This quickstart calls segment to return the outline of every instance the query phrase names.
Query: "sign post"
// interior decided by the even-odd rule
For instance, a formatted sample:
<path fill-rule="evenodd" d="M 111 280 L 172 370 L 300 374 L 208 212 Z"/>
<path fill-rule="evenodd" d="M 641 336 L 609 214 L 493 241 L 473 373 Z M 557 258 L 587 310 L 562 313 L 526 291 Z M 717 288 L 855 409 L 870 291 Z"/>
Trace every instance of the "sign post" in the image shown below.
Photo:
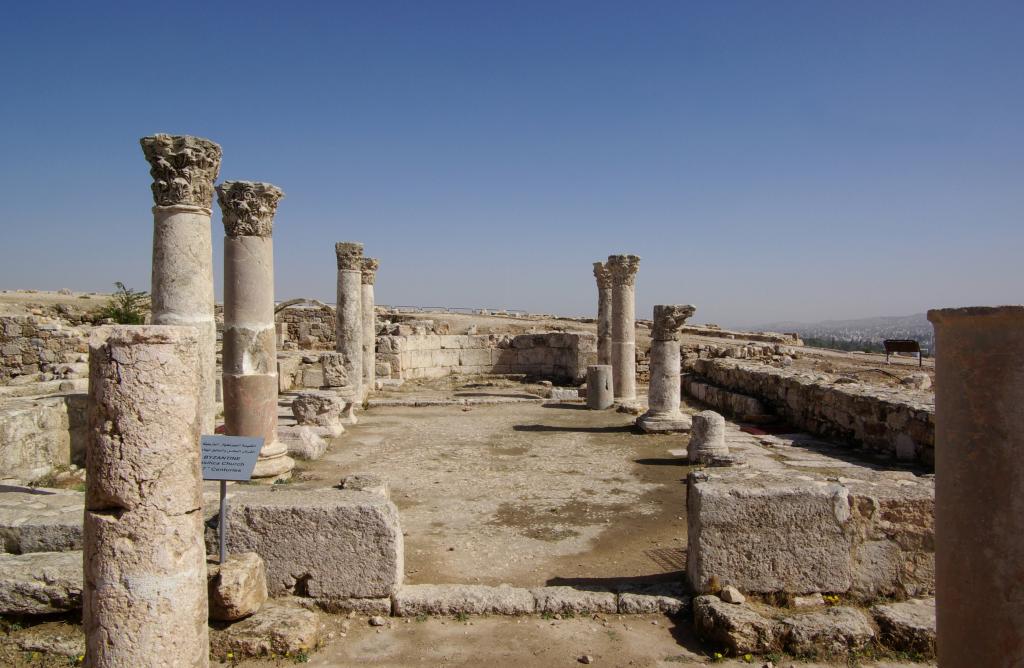
<path fill-rule="evenodd" d="M 220 480 L 219 545 L 219 558 L 221 564 L 225 564 L 227 557 L 227 498 L 226 485 L 227 481 L 249 481 L 260 451 L 264 443 L 264 438 L 237 436 L 201 435 L 202 468 L 203 480 Z"/>

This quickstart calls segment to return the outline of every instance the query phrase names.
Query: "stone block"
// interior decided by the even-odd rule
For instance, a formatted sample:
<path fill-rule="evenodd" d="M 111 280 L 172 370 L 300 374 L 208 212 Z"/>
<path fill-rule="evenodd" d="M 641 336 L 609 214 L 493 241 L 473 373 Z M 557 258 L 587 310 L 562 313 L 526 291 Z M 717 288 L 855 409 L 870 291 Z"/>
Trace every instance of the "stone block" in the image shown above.
<path fill-rule="evenodd" d="M 27 488 L 5 488 L 0 493 L 0 552 L 19 554 L 39 552 L 62 552 L 82 549 L 83 494 L 58 490 L 46 490 Z"/>
<path fill-rule="evenodd" d="M 346 490 L 367 492 L 380 495 L 385 498 L 390 498 L 390 490 L 388 482 L 381 477 L 370 474 L 352 474 L 343 478 L 340 483 L 341 488 Z"/>
<path fill-rule="evenodd" d="M 302 371 L 302 386 L 305 388 L 319 388 L 325 386 L 325 380 L 323 370 L 308 368 Z"/>
<path fill-rule="evenodd" d="M 464 335 L 443 335 L 438 337 L 441 350 L 442 349 L 451 349 L 460 350 L 467 347 L 467 337 Z"/>
<path fill-rule="evenodd" d="M 347 404 L 345 399 L 336 394 L 329 392 L 303 392 L 293 399 L 291 408 L 298 425 L 329 426 L 340 425 L 342 421 L 342 416 Z"/>
<path fill-rule="evenodd" d="M 317 428 L 309 426 L 299 426 L 295 427 L 278 427 L 277 431 L 278 439 L 287 447 L 289 455 L 298 459 L 310 461 L 321 458 L 329 446 L 327 440 L 316 432 Z M 335 428 L 341 431 L 345 428 L 338 424 Z"/>
<path fill-rule="evenodd" d="M 936 653 L 936 623 L 935 598 L 928 598 L 875 606 L 870 610 L 879 628 L 880 639 L 890 650 L 917 653 L 926 658 L 933 658 Z"/>
<path fill-rule="evenodd" d="M 491 366 L 491 350 L 481 348 L 479 349 L 467 349 L 460 351 L 459 362 L 460 366 L 476 366 L 487 367 Z"/>
<path fill-rule="evenodd" d="M 225 565 L 219 564 L 216 557 L 208 558 L 207 567 L 209 606 L 209 614 L 211 619 L 222 621 L 235 621 L 253 614 L 258 611 L 268 597 L 267 584 L 264 563 L 257 554 L 251 552 L 238 554 L 229 554 Z"/>
<path fill-rule="evenodd" d="M 432 351 L 431 356 L 432 360 L 430 366 L 439 367 L 459 367 L 461 350 L 439 350 Z"/>
<path fill-rule="evenodd" d="M 536 608 L 536 601 L 530 590 L 508 586 L 460 585 L 404 585 L 393 596 L 395 616 L 408 617 L 423 615 L 490 614 L 511 615 L 532 614 Z"/>
<path fill-rule="evenodd" d="M 313 650 L 317 647 L 321 639 L 322 627 L 318 612 L 306 609 L 292 601 L 268 601 L 257 613 L 220 631 L 211 633 L 211 655 L 224 656 L 230 651 L 238 658 L 292 655 Z"/>
<path fill-rule="evenodd" d="M 831 607 L 821 611 L 785 618 L 780 622 L 786 651 L 796 656 L 829 658 L 840 657 L 859 652 L 875 639 L 875 633 L 866 616 L 858 610 L 850 607 Z"/>
<path fill-rule="evenodd" d="M 853 581 L 851 516 L 848 490 L 839 484 L 792 483 L 782 482 L 742 485 L 712 480 L 700 481 L 691 475 L 688 492 L 688 576 L 695 591 L 707 591 L 713 577 L 723 584 L 731 584 L 746 592 L 765 593 L 782 591 L 796 594 L 848 591 Z M 736 549 L 737 545 L 751 546 L 747 549 Z"/>
<path fill-rule="evenodd" d="M 712 595 L 697 596 L 693 601 L 693 610 L 695 630 L 698 636 L 714 645 L 723 647 L 733 656 L 749 653 L 768 653 L 776 651 L 781 647 L 782 630 L 779 624 L 773 620 L 763 617 L 746 605 L 738 605 L 727 603 Z"/>
<path fill-rule="evenodd" d="M 321 382 L 320 386 L 333 387 L 344 387 L 352 384 L 349 374 L 344 353 L 338 352 L 321 353 L 319 360 L 321 369 Z M 309 383 L 305 383 L 307 387 L 310 387 Z"/>
<path fill-rule="evenodd" d="M 82 608 L 83 558 L 80 551 L 66 552 L 40 552 L 22 555 L 0 554 L 0 615 L 40 615 L 65 612 Z"/>
<path fill-rule="evenodd" d="M 471 349 L 486 349 L 490 347 L 491 343 L 491 336 L 484 334 L 471 334 L 466 337 L 465 347 Z"/>
<path fill-rule="evenodd" d="M 617 598 L 615 593 L 607 591 L 591 591 L 565 586 L 539 587 L 531 590 L 536 601 L 536 612 L 541 613 L 571 613 L 576 614 L 617 613 Z"/>
<path fill-rule="evenodd" d="M 685 592 L 682 583 L 654 583 L 644 585 L 630 586 L 619 592 L 618 601 L 618 614 L 680 614 L 690 609 L 691 597 Z"/>
<path fill-rule="evenodd" d="M 319 599 L 372 598 L 390 596 L 401 583 L 403 575 L 403 541 L 397 510 L 391 502 L 377 494 L 331 488 L 312 490 L 271 489 L 239 492 L 231 502 L 229 514 L 230 537 L 229 548 L 231 552 L 257 552 L 266 564 L 269 593 L 274 596 L 289 593 Z"/>

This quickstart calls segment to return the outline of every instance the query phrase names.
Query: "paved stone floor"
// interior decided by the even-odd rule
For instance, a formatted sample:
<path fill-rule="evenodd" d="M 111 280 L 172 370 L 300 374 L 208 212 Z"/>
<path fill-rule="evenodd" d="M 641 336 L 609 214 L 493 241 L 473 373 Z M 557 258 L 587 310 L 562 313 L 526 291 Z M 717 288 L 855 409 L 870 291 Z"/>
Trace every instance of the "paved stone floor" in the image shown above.
<path fill-rule="evenodd" d="M 522 586 L 645 579 L 680 579 L 686 564 L 685 479 L 689 468 L 668 450 L 686 447 L 687 437 L 678 435 L 640 435 L 632 430 L 633 416 L 612 411 L 590 412 L 579 404 L 533 404 L 487 406 L 399 407 L 374 408 L 360 414 L 360 422 L 335 441 L 321 461 L 300 464 L 295 487 L 315 487 L 333 483 L 352 473 L 371 473 L 388 479 L 406 537 L 406 574 L 410 583 L 509 583 Z"/>

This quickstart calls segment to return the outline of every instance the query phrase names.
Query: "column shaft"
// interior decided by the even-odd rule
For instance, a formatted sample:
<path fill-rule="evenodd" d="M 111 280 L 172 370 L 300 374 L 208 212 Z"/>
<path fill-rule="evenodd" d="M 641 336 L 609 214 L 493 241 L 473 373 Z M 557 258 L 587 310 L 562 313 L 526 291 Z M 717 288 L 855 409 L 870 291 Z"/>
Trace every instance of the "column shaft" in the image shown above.
<path fill-rule="evenodd" d="M 613 307 L 612 302 L 611 273 L 603 262 L 595 262 L 593 266 L 598 288 L 597 332 L 598 342 L 598 365 L 612 365 L 612 315 Z"/>
<path fill-rule="evenodd" d="M 269 184 L 229 181 L 217 187 L 227 235 L 224 244 L 225 260 L 224 327 L 222 355 L 225 433 L 229 435 L 259 437 L 265 440 L 253 474 L 253 478 L 279 478 L 287 475 L 294 467 L 294 461 L 286 455 L 288 448 L 277 440 L 278 396 L 279 384 L 276 355 L 276 329 L 274 315 L 274 287 L 272 221 L 277 202 L 284 193 Z"/>
<path fill-rule="evenodd" d="M 1024 555 L 1024 430 L 1024 306 L 932 310 L 928 315 L 935 328 L 936 354 L 935 442 L 935 488 L 937 621 L 939 665 L 951 668 L 974 666 L 1016 666 L 1024 663 Z"/>
<path fill-rule="evenodd" d="M 199 338 L 195 328 L 156 326 L 118 326 L 95 330 L 90 341 L 89 437 L 87 443 L 87 484 L 83 530 L 84 571 L 83 622 L 87 645 L 86 664 L 95 667 L 152 666 L 172 658 L 175 666 L 202 667 L 209 666 L 208 609 L 199 448 Z"/>
<path fill-rule="evenodd" d="M 354 397 L 359 401 L 362 396 L 363 331 L 362 320 L 362 244 L 354 243 L 337 243 L 336 248 L 338 263 L 336 325 L 336 351 L 343 355 L 346 374 L 350 384 L 354 390 Z"/>
<path fill-rule="evenodd" d="M 613 255 L 608 258 L 608 264 L 612 277 L 612 354 L 613 380 L 616 399 L 630 401 L 636 398 L 635 321 L 635 276 L 638 269 L 640 258 L 634 255 Z"/>
<path fill-rule="evenodd" d="M 375 341 L 376 337 L 375 314 L 375 296 L 374 291 L 375 275 L 380 263 L 376 258 L 364 258 L 362 263 L 361 280 L 361 305 L 362 339 L 362 380 L 367 392 L 372 391 L 375 386 Z"/>
<path fill-rule="evenodd" d="M 205 139 L 187 136 L 154 135 L 140 139 L 144 155 L 151 165 L 154 222 L 151 292 L 151 317 L 153 324 L 193 326 L 197 329 L 200 360 L 200 422 L 203 433 L 213 433 L 216 410 L 215 388 L 216 368 L 216 327 L 214 317 L 214 304 L 211 214 L 213 183 L 219 173 L 221 150 L 218 145 Z"/>

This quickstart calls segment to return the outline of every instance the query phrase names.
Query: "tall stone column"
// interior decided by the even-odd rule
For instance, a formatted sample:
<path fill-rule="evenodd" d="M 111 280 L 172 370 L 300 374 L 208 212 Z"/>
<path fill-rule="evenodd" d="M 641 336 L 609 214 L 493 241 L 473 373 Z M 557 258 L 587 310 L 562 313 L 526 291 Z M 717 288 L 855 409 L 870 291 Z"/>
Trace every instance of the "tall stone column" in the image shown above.
<path fill-rule="evenodd" d="M 216 328 L 214 316 L 214 298 L 211 217 L 213 186 L 219 172 L 222 153 L 219 145 L 204 138 L 158 134 L 140 139 L 144 156 L 151 166 L 154 224 L 151 289 L 152 324 L 193 326 L 199 331 L 200 419 L 202 433 L 212 434 L 215 426 Z"/>
<path fill-rule="evenodd" d="M 348 384 L 352 387 L 355 400 L 360 401 L 362 396 L 363 337 L 362 314 L 362 284 L 363 244 L 354 242 L 340 242 L 336 244 L 337 268 L 336 329 L 336 352 L 343 354 L 343 365 Z"/>
<path fill-rule="evenodd" d="M 676 432 L 690 430 L 691 418 L 680 411 L 681 391 L 681 367 L 680 330 L 685 322 L 696 311 L 693 305 L 654 305 L 650 359 L 649 410 L 637 420 L 637 427 L 646 432 Z"/>
<path fill-rule="evenodd" d="M 610 272 L 605 263 L 596 261 L 593 265 L 594 276 L 597 282 L 598 294 L 597 328 L 598 346 L 598 365 L 611 365 L 612 357 L 612 281 Z"/>
<path fill-rule="evenodd" d="M 364 258 L 362 263 L 361 284 L 361 314 L 363 331 L 362 336 L 362 348 L 363 352 L 362 365 L 362 374 L 363 384 L 367 391 L 372 391 L 375 386 L 375 341 L 376 337 L 375 316 L 375 299 L 374 290 L 375 276 L 379 266 L 379 260 L 372 258 Z"/>
<path fill-rule="evenodd" d="M 278 399 L 279 384 L 277 371 L 272 228 L 277 206 L 284 193 L 272 184 L 243 181 L 227 181 L 216 188 L 226 235 L 224 246 L 225 261 L 224 324 L 222 357 L 225 430 L 226 435 L 260 437 L 265 440 L 253 473 L 253 478 L 280 478 L 289 476 L 295 462 L 287 455 L 287 447 L 277 439 Z"/>
<path fill-rule="evenodd" d="M 636 398 L 635 320 L 635 279 L 639 266 L 640 258 L 635 255 L 610 255 L 606 265 L 611 275 L 612 285 L 612 358 L 614 393 L 616 399 L 629 401 Z"/>
<path fill-rule="evenodd" d="M 935 439 L 935 513 L 938 662 L 942 667 L 1024 666 L 1024 536 L 1024 429 L 1024 305 L 931 310 L 927 316 L 934 326 L 936 355 Z"/>
<path fill-rule="evenodd" d="M 117 326 L 95 329 L 90 339 L 90 371 L 85 508 L 83 523 L 83 625 L 87 644 L 86 665 L 100 668 L 165 665 L 204 667 L 209 666 L 208 607 L 199 443 L 199 384 L 200 336 L 195 328 L 163 326 Z"/>

